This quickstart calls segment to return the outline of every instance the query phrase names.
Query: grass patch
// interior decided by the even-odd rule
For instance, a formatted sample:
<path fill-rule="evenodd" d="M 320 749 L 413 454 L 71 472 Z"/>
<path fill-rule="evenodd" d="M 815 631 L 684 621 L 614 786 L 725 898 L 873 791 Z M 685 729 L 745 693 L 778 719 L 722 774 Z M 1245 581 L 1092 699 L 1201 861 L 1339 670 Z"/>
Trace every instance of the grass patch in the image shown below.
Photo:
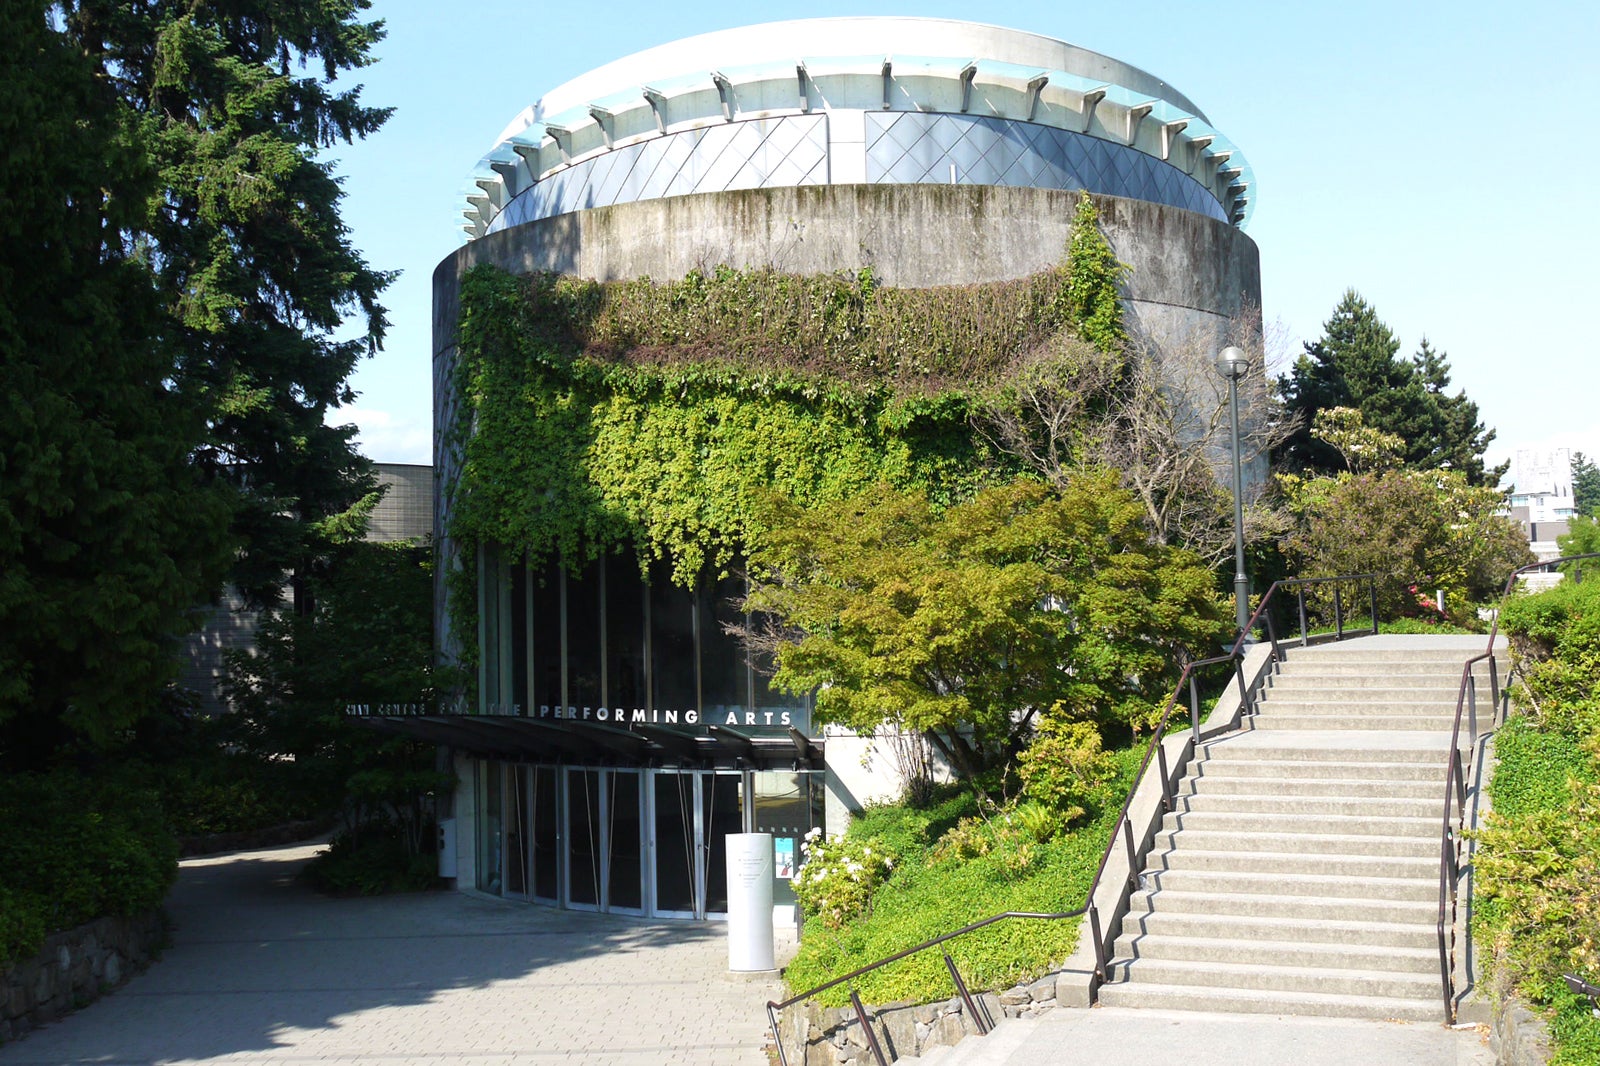
<path fill-rule="evenodd" d="M 855 968 L 999 912 L 1011 910 L 1053 912 L 1080 907 L 1144 750 L 1143 745 L 1114 752 L 1118 770 L 1109 792 L 1117 801 L 1093 811 L 1087 824 L 1044 841 L 1028 840 L 975 857 L 935 856 L 935 846 L 944 833 L 978 811 L 970 794 L 950 795 L 923 811 L 893 804 L 869 809 L 853 820 L 846 837 L 874 841 L 895 857 L 895 872 L 875 893 L 869 913 L 841 929 L 831 930 L 815 919 L 808 920 L 798 955 L 783 974 L 790 990 L 803 991 Z M 1079 919 L 1055 921 L 1013 920 L 999 923 L 946 944 L 969 987 L 998 990 L 1045 973 L 1076 949 Z M 881 1004 L 905 1000 L 931 1002 L 954 994 L 939 951 L 930 949 L 864 976 L 855 986 L 866 1002 Z M 849 988 L 841 986 L 817 998 L 825 1006 L 847 1003 Z"/>

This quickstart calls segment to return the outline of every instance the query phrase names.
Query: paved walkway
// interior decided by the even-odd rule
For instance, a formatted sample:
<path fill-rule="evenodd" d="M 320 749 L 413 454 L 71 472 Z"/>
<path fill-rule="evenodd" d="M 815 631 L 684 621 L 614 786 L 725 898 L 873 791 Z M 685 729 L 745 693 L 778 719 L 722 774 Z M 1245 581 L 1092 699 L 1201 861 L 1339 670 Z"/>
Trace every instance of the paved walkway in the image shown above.
<path fill-rule="evenodd" d="M 776 979 L 728 974 L 725 925 L 669 923 L 569 912 L 456 893 L 345 900 L 322 897 L 294 881 L 296 871 L 316 848 L 300 846 L 184 861 L 169 901 L 174 942 L 154 965 L 109 997 L 0 1049 L 0 1066 L 152 1066 L 160 1064 L 399 1066 L 516 1066 L 551 1063 L 693 1063 L 699 1066 L 763 1066 L 764 1004 L 777 991 Z"/>

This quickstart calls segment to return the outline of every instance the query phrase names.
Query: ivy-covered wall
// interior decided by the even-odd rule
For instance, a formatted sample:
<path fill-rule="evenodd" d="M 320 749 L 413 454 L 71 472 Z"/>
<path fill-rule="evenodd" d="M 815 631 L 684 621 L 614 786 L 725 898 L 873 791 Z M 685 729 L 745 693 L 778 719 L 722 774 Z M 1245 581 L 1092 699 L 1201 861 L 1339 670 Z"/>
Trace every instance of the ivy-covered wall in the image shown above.
<path fill-rule="evenodd" d="M 876 484 L 921 489 L 937 502 L 964 498 L 985 482 L 1015 478 L 1018 466 L 973 429 L 972 410 L 995 395 L 1012 367 L 1055 339 L 1081 332 L 1106 347 L 1119 340 L 1118 288 L 1125 272 L 1095 231 L 1093 205 L 1085 198 L 1061 265 L 1017 280 L 908 290 L 881 287 L 869 270 L 811 276 L 720 268 L 662 284 L 643 279 L 605 284 L 543 273 L 518 277 L 491 266 L 476 267 L 462 278 L 450 446 L 462 464 L 449 490 L 447 532 L 467 559 L 485 544 L 537 566 L 555 556 L 574 568 L 604 552 L 633 549 L 641 561 L 669 559 L 675 580 L 687 587 L 704 568 L 726 569 L 755 526 L 764 494 L 779 493 L 806 506 L 851 496 Z M 469 644 L 476 604 L 468 565 L 451 591 L 456 634 Z"/>

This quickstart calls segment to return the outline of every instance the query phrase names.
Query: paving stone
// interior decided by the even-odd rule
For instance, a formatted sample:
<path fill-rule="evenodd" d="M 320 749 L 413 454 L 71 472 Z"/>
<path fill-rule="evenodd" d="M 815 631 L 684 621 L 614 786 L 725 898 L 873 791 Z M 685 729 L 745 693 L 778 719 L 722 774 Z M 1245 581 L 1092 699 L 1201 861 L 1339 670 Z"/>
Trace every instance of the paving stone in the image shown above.
<path fill-rule="evenodd" d="M 464 893 L 444 892 L 370 899 L 328 899 L 300 885 L 293 875 L 316 848 L 301 846 L 184 860 L 168 905 L 174 924 L 171 945 L 155 964 L 110 996 L 0 1048 L 0 1066 L 58 1066 L 63 1063 L 168 1063 L 186 1066 L 439 1066 L 515 1066 L 552 1063 L 692 1063 L 696 1066 L 765 1066 L 766 1000 L 779 997 L 777 978 L 727 974 L 726 926 L 716 923 L 664 922 L 556 910 Z"/>

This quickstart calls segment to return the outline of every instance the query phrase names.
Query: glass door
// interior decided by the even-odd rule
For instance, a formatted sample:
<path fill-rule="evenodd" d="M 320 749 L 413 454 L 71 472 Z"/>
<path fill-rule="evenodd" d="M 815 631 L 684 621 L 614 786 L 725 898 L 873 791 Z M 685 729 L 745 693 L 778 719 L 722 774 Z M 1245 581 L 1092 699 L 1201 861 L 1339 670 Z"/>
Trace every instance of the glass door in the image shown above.
<path fill-rule="evenodd" d="M 527 877 L 530 859 L 527 820 L 531 800 L 533 768 L 525 765 L 511 765 L 506 767 L 506 783 L 508 791 L 505 807 L 504 896 L 524 899 L 528 897 Z"/>
<path fill-rule="evenodd" d="M 600 770 L 568 769 L 566 773 L 567 795 L 567 833 L 569 860 L 567 866 L 567 904 L 576 909 L 599 909 L 601 902 L 602 874 L 601 869 L 603 853 L 601 835 L 603 820 L 601 808 Z"/>
<path fill-rule="evenodd" d="M 559 769 L 547 766 L 532 767 L 533 783 L 531 794 L 532 807 L 527 820 L 532 834 L 531 858 L 532 866 L 530 880 L 533 900 L 558 905 L 560 893 L 560 870 L 562 846 L 559 800 Z"/>
<path fill-rule="evenodd" d="M 702 811 L 702 853 L 704 857 L 703 908 L 699 917 L 717 916 L 725 918 L 728 906 L 726 835 L 745 832 L 741 800 L 743 775 L 737 772 L 701 773 Z"/>
<path fill-rule="evenodd" d="M 658 770 L 650 773 L 652 807 L 650 852 L 653 889 L 652 913 L 657 916 L 676 917 L 697 917 L 699 886 L 697 872 L 697 777 L 694 773 Z"/>
<path fill-rule="evenodd" d="M 726 834 L 743 832 L 742 775 L 738 772 L 676 771 L 657 770 L 652 773 L 650 822 L 653 832 L 649 847 L 653 887 L 652 915 L 695 918 L 725 915 L 727 907 Z"/>
<path fill-rule="evenodd" d="M 640 770 L 603 770 L 605 809 L 605 910 L 643 914 L 643 868 L 644 828 Z"/>

